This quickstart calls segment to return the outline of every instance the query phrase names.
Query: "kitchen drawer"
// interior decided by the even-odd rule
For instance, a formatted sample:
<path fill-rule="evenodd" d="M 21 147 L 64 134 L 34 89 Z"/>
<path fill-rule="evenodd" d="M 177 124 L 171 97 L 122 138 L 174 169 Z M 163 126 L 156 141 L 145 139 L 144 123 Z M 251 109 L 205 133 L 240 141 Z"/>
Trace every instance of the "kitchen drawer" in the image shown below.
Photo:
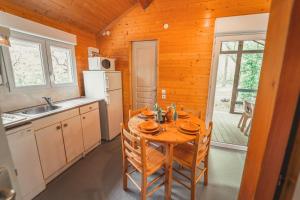
<path fill-rule="evenodd" d="M 54 124 L 59 123 L 62 121 L 72 118 L 79 115 L 79 109 L 77 108 L 69 110 L 65 111 L 64 111 L 60 113 L 52 115 L 39 119 L 36 120 L 32 122 L 32 124 L 34 128 L 34 130 L 38 130 L 45 127 L 50 126 Z"/>
<path fill-rule="evenodd" d="M 99 108 L 99 103 L 97 102 L 95 103 L 89 104 L 85 106 L 80 107 L 80 114 L 87 113 L 88 112 Z"/>

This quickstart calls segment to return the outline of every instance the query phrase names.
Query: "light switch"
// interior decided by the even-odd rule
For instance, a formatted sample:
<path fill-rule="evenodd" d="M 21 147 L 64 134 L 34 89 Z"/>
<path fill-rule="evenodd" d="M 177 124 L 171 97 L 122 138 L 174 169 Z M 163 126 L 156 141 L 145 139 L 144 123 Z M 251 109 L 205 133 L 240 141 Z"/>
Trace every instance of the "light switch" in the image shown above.
<path fill-rule="evenodd" d="M 166 99 L 166 89 L 162 89 L 162 99 Z"/>

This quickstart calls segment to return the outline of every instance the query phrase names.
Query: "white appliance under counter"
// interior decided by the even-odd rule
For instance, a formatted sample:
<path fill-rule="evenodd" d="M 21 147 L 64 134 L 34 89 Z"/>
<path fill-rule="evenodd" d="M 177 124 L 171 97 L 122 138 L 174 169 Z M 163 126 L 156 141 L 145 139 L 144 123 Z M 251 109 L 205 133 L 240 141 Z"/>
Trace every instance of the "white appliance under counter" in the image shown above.
<path fill-rule="evenodd" d="M 21 126 L 17 128 L 12 129 L 6 132 L 7 137 L 9 146 L 16 171 L 17 178 L 20 185 L 22 200 L 29 200 L 31 199 L 44 190 L 46 186 L 44 181 L 39 158 L 34 132 L 31 123 L 27 125 Z"/>

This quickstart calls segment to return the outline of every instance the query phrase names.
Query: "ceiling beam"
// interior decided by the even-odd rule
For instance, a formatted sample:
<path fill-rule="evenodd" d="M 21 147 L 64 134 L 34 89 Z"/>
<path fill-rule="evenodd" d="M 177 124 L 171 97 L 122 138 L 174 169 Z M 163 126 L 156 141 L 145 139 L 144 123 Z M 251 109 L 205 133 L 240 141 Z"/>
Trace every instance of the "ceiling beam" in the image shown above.
<path fill-rule="evenodd" d="M 150 5 L 153 0 L 138 0 L 138 1 L 141 5 L 143 8 L 144 9 L 145 9 Z"/>

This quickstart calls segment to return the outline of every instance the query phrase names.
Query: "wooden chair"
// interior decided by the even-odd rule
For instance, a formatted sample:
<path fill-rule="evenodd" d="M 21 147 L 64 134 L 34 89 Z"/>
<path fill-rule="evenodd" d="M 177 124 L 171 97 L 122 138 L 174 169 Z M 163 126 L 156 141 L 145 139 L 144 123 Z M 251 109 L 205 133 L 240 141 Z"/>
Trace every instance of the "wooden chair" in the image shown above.
<path fill-rule="evenodd" d="M 244 112 L 243 112 L 240 120 L 238 124 L 238 129 L 239 127 L 242 133 L 243 131 L 246 136 L 249 130 L 251 125 L 253 114 L 253 106 L 250 102 L 246 101 L 244 101 Z M 248 124 L 247 129 L 246 126 L 249 119 L 251 121 Z M 246 127 L 246 132 L 245 130 Z"/>
<path fill-rule="evenodd" d="M 134 116 L 135 116 L 139 114 L 145 110 L 149 109 L 148 108 L 146 105 L 145 107 L 135 110 L 130 109 L 129 112 L 129 119 L 133 117 Z"/>
<path fill-rule="evenodd" d="M 129 119 L 141 113 L 145 110 L 146 110 L 150 109 L 146 106 L 137 110 L 131 110 L 130 108 L 129 113 Z M 163 145 L 159 144 L 155 142 L 150 142 L 150 146 L 151 145 L 157 149 L 158 149 L 163 152 L 164 150 L 164 149 Z M 146 143 L 148 143 L 147 140 Z"/>
<path fill-rule="evenodd" d="M 155 177 L 152 181 L 148 183 L 147 178 L 165 166 L 165 156 L 160 152 L 150 147 L 146 147 L 146 143 L 144 137 L 136 137 L 125 130 L 123 124 L 121 124 L 121 136 L 122 146 L 123 168 L 123 189 L 126 190 L 127 188 L 128 177 L 132 181 L 135 186 L 141 191 L 141 199 L 144 200 L 158 190 L 162 186 L 164 185 L 165 181 L 163 181 L 158 185 L 152 189 L 148 194 L 147 190 L 148 188 L 158 181 L 165 175 L 163 171 L 159 176 Z M 138 171 L 141 175 L 141 187 L 136 183 L 131 175 L 131 174 Z M 129 172 L 130 165 L 134 169 Z M 139 144 L 136 146 L 132 144 Z"/>
<path fill-rule="evenodd" d="M 202 115 L 201 117 L 201 111 L 197 111 L 192 109 L 188 109 L 186 108 L 182 105 L 180 105 L 179 108 L 180 111 L 184 111 L 190 114 L 194 114 L 192 115 L 196 116 L 201 119 Z"/>
<path fill-rule="evenodd" d="M 178 170 L 174 168 L 174 171 L 185 178 L 191 182 L 190 186 L 178 178 L 173 177 L 174 180 L 190 190 L 191 190 L 191 199 L 194 200 L 196 195 L 196 185 L 200 180 L 203 175 L 204 177 L 204 185 L 208 185 L 208 158 L 210 147 L 211 136 L 213 123 L 210 121 L 208 130 L 204 134 L 199 132 L 196 137 L 195 144 L 187 143 L 178 145 L 174 147 L 174 161 L 185 168 L 190 170 L 192 176 L 190 177 L 184 174 L 180 169 Z M 202 162 L 204 166 L 200 166 Z"/>

